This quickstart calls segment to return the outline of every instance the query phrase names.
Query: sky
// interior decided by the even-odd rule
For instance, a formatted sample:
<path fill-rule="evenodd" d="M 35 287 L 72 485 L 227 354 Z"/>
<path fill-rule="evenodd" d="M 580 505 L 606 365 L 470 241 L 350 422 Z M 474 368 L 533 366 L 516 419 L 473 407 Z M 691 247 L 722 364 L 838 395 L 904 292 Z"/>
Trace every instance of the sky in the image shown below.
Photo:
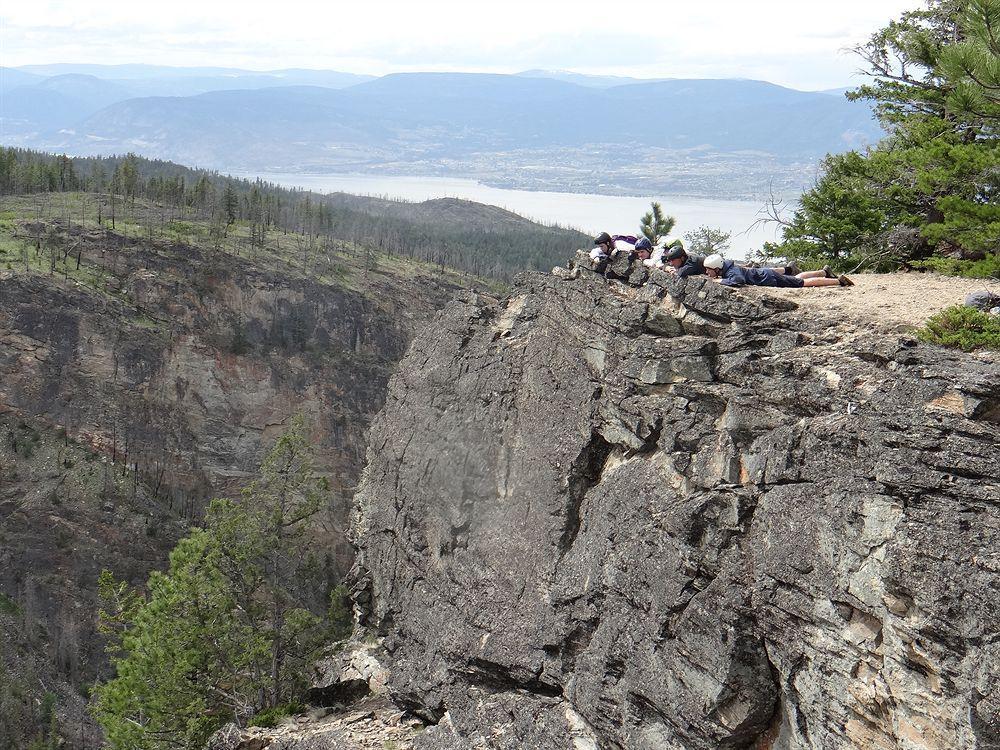
<path fill-rule="evenodd" d="M 0 66 L 54 63 L 150 64 L 184 66 L 220 66 L 252 69 L 313 68 L 379 75 L 407 71 L 515 72 L 536 68 L 651 78 L 752 78 L 808 91 L 859 84 L 858 60 L 847 51 L 903 11 L 921 7 L 921 0 L 771 0 L 765 4 L 735 0 L 659 0 L 501 0 L 495 3 L 464 0 L 333 0 L 320 4 L 310 0 L 170 0 L 164 3 L 135 0 L 11 0 L 0 7 Z"/>

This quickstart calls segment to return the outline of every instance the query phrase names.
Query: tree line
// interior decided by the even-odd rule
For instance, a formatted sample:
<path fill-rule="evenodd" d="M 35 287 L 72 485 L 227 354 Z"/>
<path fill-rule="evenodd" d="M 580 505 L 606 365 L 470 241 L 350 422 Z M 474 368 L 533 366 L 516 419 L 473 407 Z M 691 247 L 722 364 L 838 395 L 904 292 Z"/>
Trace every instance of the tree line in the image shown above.
<path fill-rule="evenodd" d="M 148 159 L 132 154 L 104 157 L 72 157 L 16 148 L 0 148 L 0 195 L 83 191 L 102 195 L 100 222 L 108 221 L 112 227 L 142 199 L 173 208 L 179 215 L 209 221 L 219 233 L 237 224 L 249 226 L 251 244 L 262 247 L 270 232 L 299 233 L 312 240 L 330 239 L 350 243 L 371 252 L 435 263 L 472 274 L 507 280 L 521 270 L 548 270 L 586 244 L 587 238 L 579 232 L 536 224 L 526 220 L 490 221 L 478 218 L 470 211 L 467 217 L 398 201 L 333 194 L 327 195 L 279 186 L 260 179 L 233 178 L 213 171 L 192 169 L 162 160 Z"/>

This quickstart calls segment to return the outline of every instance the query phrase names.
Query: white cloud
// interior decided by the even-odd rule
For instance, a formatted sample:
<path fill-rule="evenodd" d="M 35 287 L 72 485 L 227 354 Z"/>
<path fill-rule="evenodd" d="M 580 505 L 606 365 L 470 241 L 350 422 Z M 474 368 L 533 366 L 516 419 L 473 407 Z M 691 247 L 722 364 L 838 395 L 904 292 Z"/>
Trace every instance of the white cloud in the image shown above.
<path fill-rule="evenodd" d="M 918 0 L 842 0 L 835 4 L 777 0 L 764 4 L 724 0 L 696 3 L 671 1 L 657 4 L 642 0 L 508 0 L 493 4 L 453 0 L 386 0 L 316 4 L 302 0 L 285 0 L 281 3 L 228 0 L 173 0 L 167 3 L 138 3 L 133 0 L 81 1 L 39 0 L 28 3 L 6 3 L 0 21 L 2 65 L 63 62 L 211 65 L 267 69 L 290 67 L 328 68 L 380 74 L 397 70 L 484 70 L 506 72 L 538 67 L 649 77 L 759 77 L 805 89 L 846 85 L 858 63 L 839 51 L 862 40 L 901 11 L 919 6 Z"/>

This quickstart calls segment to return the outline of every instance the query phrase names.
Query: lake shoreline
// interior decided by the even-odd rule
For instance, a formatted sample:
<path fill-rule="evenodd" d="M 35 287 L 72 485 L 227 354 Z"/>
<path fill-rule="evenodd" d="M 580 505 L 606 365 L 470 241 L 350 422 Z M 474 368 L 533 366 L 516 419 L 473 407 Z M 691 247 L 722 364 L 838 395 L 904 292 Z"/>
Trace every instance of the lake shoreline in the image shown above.
<path fill-rule="evenodd" d="M 542 224 L 578 229 L 591 235 L 603 231 L 626 234 L 637 234 L 640 217 L 648 210 L 651 201 L 660 202 L 667 214 L 678 219 L 670 238 L 679 237 L 701 226 L 718 227 L 733 234 L 729 254 L 733 257 L 744 256 L 765 242 L 775 240 L 775 231 L 755 224 L 760 216 L 765 201 L 730 200 L 678 194 L 644 195 L 617 195 L 549 190 L 522 190 L 491 186 L 476 178 L 441 177 L 412 175 L 376 175 L 360 173 L 241 172 L 233 175 L 250 179 L 259 179 L 286 187 L 325 193 L 337 192 L 413 202 L 443 198 L 457 198 L 500 207 Z"/>

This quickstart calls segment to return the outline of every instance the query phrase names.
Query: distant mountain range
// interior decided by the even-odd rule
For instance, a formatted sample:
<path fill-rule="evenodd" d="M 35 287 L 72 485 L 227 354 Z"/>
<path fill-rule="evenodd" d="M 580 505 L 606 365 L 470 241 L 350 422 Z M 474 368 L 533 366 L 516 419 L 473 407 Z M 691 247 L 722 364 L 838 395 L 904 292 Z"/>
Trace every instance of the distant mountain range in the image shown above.
<path fill-rule="evenodd" d="M 771 168 L 784 182 L 802 174 L 822 155 L 868 144 L 882 135 L 867 106 L 824 92 L 802 92 L 755 80 L 644 80 L 553 71 L 526 71 L 520 74 L 410 73 L 374 78 L 333 71 L 289 70 L 258 72 L 233 69 L 138 66 L 52 65 L 0 69 L 0 121 L 3 143 L 80 154 L 135 153 L 226 170 L 255 171 L 383 171 L 418 174 L 464 174 L 511 186 L 585 189 L 597 171 L 603 184 L 622 191 L 661 186 L 663 174 L 712 175 L 710 184 L 687 192 L 717 194 L 717 183 L 761 180 Z"/>
<path fill-rule="evenodd" d="M 0 91 L 15 86 L 38 84 L 47 79 L 69 76 L 84 76 L 113 85 L 115 91 L 127 94 L 124 98 L 147 96 L 189 96 L 218 90 L 241 89 L 256 89 L 272 87 L 306 85 L 340 88 L 375 79 L 371 76 L 325 70 L 291 69 L 260 71 L 212 67 L 180 67 L 137 65 L 54 64 L 50 65 L 32 65 L 15 68 L 0 68 Z"/>
<path fill-rule="evenodd" d="M 559 71 L 532 69 L 515 74 L 521 77 L 553 79 L 588 87 L 602 88 L 639 83 L 648 83 L 673 80 L 669 78 L 643 79 L 630 77 L 582 74 L 569 71 Z"/>

